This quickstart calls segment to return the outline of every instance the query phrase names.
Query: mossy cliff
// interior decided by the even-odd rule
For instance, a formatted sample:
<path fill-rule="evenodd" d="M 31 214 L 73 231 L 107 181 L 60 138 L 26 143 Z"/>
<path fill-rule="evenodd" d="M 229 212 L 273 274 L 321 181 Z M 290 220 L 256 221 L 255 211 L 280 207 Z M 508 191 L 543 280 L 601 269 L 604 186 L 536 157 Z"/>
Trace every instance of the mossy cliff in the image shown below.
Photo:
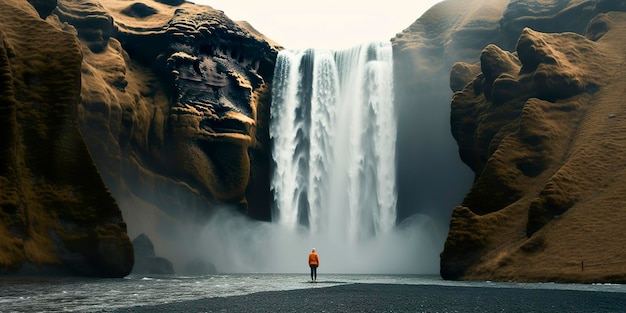
<path fill-rule="evenodd" d="M 439 84 L 445 78 L 453 92 L 449 121 L 461 160 L 474 172 L 473 184 L 460 205 L 452 210 L 449 233 L 441 256 L 441 276 L 447 279 L 583 282 L 626 282 L 623 224 L 626 220 L 626 197 L 623 193 L 624 141 L 626 137 L 620 122 L 626 113 L 623 109 L 624 87 L 624 33 L 626 4 L 622 1 L 551 1 L 491 0 L 459 1 L 449 0 L 438 4 L 394 40 L 396 56 L 400 62 L 413 62 L 413 73 L 400 66 L 397 74 L 408 87 L 399 87 L 401 93 L 413 90 L 413 84 Z M 413 95 L 415 99 L 440 103 L 436 98 Z"/>

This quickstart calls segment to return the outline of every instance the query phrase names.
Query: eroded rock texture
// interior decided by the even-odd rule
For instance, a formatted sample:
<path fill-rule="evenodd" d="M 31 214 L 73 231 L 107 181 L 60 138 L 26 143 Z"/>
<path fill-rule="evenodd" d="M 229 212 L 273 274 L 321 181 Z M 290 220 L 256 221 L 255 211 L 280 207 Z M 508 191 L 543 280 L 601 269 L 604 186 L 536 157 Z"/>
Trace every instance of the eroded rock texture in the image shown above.
<path fill-rule="evenodd" d="M 57 8 L 47 20 L 61 27 L 73 28 L 81 42 L 83 55 L 81 103 L 78 114 L 80 126 L 104 180 L 120 204 L 132 238 L 144 232 L 158 245 L 180 245 L 180 232 L 190 223 L 205 220 L 216 208 L 226 206 L 259 219 L 270 219 L 269 166 L 269 143 L 268 126 L 270 87 L 268 83 L 273 74 L 273 66 L 279 47 L 262 36 L 246 23 L 235 23 L 218 10 L 189 3 L 166 1 L 130 1 L 59 0 Z M 175 257 L 164 255 L 176 263 Z"/>
<path fill-rule="evenodd" d="M 4 113 L 2 192 L 2 252 L 0 263 L 4 269 L 16 270 L 23 264 L 71 264 L 71 269 L 90 275 L 121 276 L 128 274 L 132 265 L 132 247 L 114 197 L 119 204 L 130 235 L 148 234 L 174 262 L 191 262 L 195 255 L 183 255 L 181 242 L 198 236 L 192 230 L 220 207 L 239 210 L 257 219 L 270 219 L 269 166 L 269 85 L 277 52 L 280 48 L 244 22 L 234 23 L 220 11 L 178 0 L 144 1 L 106 0 L 11 0 L 2 4 L 2 31 Z"/>
<path fill-rule="evenodd" d="M 133 264 L 133 251 L 120 210 L 101 178 L 80 132 L 76 114 L 80 102 L 81 48 L 75 35 L 60 30 L 41 20 L 52 10 L 47 6 L 51 1 L 31 1 L 37 10 L 26 1 L 5 0 L 0 3 L 0 139 L 0 273 L 41 274 L 62 274 L 110 277 L 122 277 L 129 273 Z"/>
<path fill-rule="evenodd" d="M 476 62 L 481 49 L 490 42 L 498 39 L 498 20 L 505 8 L 508 0 L 490 1 L 457 1 L 449 0 L 437 4 L 410 26 L 393 39 L 395 98 L 398 121 L 397 145 L 398 183 L 398 214 L 400 219 L 418 213 L 431 215 L 445 229 L 449 220 L 451 209 L 460 202 L 472 183 L 472 172 L 459 160 L 456 143 L 449 130 L 449 104 L 452 93 L 449 87 L 451 66 L 458 61 Z M 463 70 L 472 79 L 475 71 L 468 68 Z M 462 87 L 466 81 L 456 83 Z M 446 239 L 444 234 L 441 243 Z"/>
<path fill-rule="evenodd" d="M 575 229 L 594 229 L 593 234 L 601 234 L 600 227 L 585 225 L 582 216 L 596 210 L 589 206 L 567 223 L 573 230 L 566 234 L 546 235 L 546 226 L 556 219 L 561 223 L 586 198 L 577 193 L 584 189 L 573 184 L 548 184 L 540 178 L 552 171 L 573 151 L 568 142 L 580 129 L 580 123 L 586 119 L 586 101 L 598 101 L 609 73 L 597 63 L 585 61 L 586 56 L 602 58 L 621 49 L 616 43 L 606 51 L 607 35 L 619 36 L 620 30 L 610 31 L 616 24 L 612 11 L 624 11 L 624 1 L 596 0 L 551 0 L 547 1 L 505 0 L 447 0 L 435 5 L 414 23 L 394 38 L 394 67 L 398 120 L 398 208 L 436 208 L 446 218 L 452 215 L 449 232 L 441 258 L 441 275 L 446 278 L 590 281 L 623 277 L 623 270 L 603 265 L 616 263 L 623 248 L 615 246 L 605 249 L 590 244 L 593 240 L 608 241 L 610 236 L 617 236 L 622 243 L 624 234 L 611 225 L 606 238 L 589 236 L 589 249 L 577 255 L 577 247 L 558 244 L 563 241 L 577 242 L 586 237 Z M 587 267 L 583 276 L 578 273 L 583 258 L 596 264 L 594 273 Z M 514 247 L 524 244 L 524 250 L 536 257 L 519 257 Z M 587 172 L 566 178 L 556 175 L 558 181 L 576 181 Z M 614 254 L 589 256 L 595 251 L 620 251 Z M 458 202 L 467 189 L 471 189 L 460 206 L 449 212 Z M 475 173 L 469 173 L 459 166 L 458 157 Z M 567 266 L 557 257 L 566 250 Z M 423 186 L 415 183 L 420 177 L 429 181 Z M 450 112 L 450 102 L 453 92 L 457 92 Z M 455 203 L 446 208 L 435 207 L 439 204 Z M 553 250 L 543 252 L 549 240 Z M 616 65 L 609 58 L 599 63 Z M 602 219 L 599 215 L 589 215 L 591 220 Z M 454 138 L 448 137 L 450 123 Z M 594 165 L 597 160 L 589 158 L 587 162 Z M 566 32 L 571 34 L 546 35 Z"/>
<path fill-rule="evenodd" d="M 451 125 L 453 134 L 458 143 L 461 158 L 476 174 L 474 184 L 461 205 L 453 210 L 449 233 L 441 259 L 441 273 L 444 278 L 587 282 L 600 281 L 626 281 L 624 242 L 626 238 L 624 230 L 626 198 L 623 194 L 626 145 L 626 131 L 620 120 L 626 113 L 623 103 L 626 77 L 623 72 L 626 59 L 623 53 L 625 47 L 626 13 L 601 11 L 624 10 L 623 2 L 593 1 L 511 1 L 500 23 L 507 30 L 529 24 L 555 31 L 559 22 L 567 30 L 584 32 L 543 33 L 526 27 L 520 32 L 515 51 L 509 52 L 495 45 L 488 45 L 482 50 L 478 65 L 459 63 L 452 67 L 451 87 L 458 89 L 452 100 Z"/>

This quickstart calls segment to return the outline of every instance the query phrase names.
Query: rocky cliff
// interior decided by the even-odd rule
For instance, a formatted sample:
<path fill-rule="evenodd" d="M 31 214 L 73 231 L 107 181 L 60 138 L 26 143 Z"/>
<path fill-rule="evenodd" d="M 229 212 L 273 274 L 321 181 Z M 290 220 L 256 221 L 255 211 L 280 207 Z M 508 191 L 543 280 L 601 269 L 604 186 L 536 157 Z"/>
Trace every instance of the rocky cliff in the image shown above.
<path fill-rule="evenodd" d="M 132 238 L 144 232 L 153 239 L 157 250 L 170 250 L 163 255 L 182 265 L 186 262 L 181 243 L 196 236 L 188 232 L 194 222 L 206 220 L 218 207 L 229 207 L 259 219 L 270 219 L 269 171 L 270 153 L 268 127 L 270 84 L 276 55 L 280 47 L 264 37 L 246 23 L 232 21 L 219 10 L 182 1 L 151 1 L 131 2 L 120 0 L 59 0 L 57 7 L 48 18 L 49 23 L 73 25 L 81 44 L 83 59 L 81 70 L 82 90 L 78 115 L 80 127 L 104 181 L 120 204 Z"/>
<path fill-rule="evenodd" d="M 142 1 L 108 0 L 7 0 L 0 2 L 0 85 L 0 272 L 57 273 L 123 277 L 132 269 L 133 252 L 127 233 L 148 234 L 155 242 L 151 256 L 169 244 L 170 255 L 197 261 L 195 255 L 183 255 L 173 247 L 186 245 L 184 233 L 193 221 L 206 219 L 218 206 L 233 208 L 259 219 L 269 219 L 269 89 L 278 46 L 245 23 L 231 21 L 221 11 L 177 0 Z M 626 130 L 619 124 L 625 115 L 624 34 L 626 30 L 626 2 L 610 0 L 448 0 L 438 4 L 393 39 L 398 123 L 398 201 L 400 219 L 416 213 L 414 208 L 426 208 L 442 222 L 453 215 L 441 259 L 441 275 L 447 279 L 482 279 L 536 281 L 626 281 L 623 225 L 626 220 L 623 176 Z M 212 270 L 211 264 L 190 262 L 188 266 Z M 426 186 L 415 186 L 416 177 L 430 181 Z"/>
<path fill-rule="evenodd" d="M 0 28 L 3 40 L 2 133 L 2 223 L 0 228 L 3 239 L 0 261 L 3 271 L 14 271 L 28 264 L 48 264 L 90 275 L 121 276 L 128 274 L 133 264 L 132 247 L 127 235 L 149 234 L 158 249 L 168 245 L 180 247 L 189 225 L 207 219 L 217 208 L 226 207 L 240 211 L 254 218 L 267 220 L 270 216 L 269 171 L 269 109 L 270 85 L 276 54 L 281 47 L 266 38 L 246 22 L 233 22 L 219 10 L 182 1 L 170 0 L 131 2 L 123 0 L 31 0 L 12 0 L 2 3 Z M 171 254 L 187 258 L 174 249 Z"/>
<path fill-rule="evenodd" d="M 444 1 L 434 6 L 413 24 L 393 38 L 395 97 L 398 121 L 397 145 L 398 187 L 398 214 L 400 219 L 416 213 L 425 213 L 436 218 L 437 222 L 443 226 L 441 244 L 443 245 L 452 207 L 459 204 L 472 183 L 472 173 L 458 158 L 457 145 L 450 132 L 449 121 L 451 91 L 449 87 L 450 68 L 456 61 L 468 61 L 476 59 L 483 47 L 496 37 L 498 26 L 498 17 L 505 8 L 507 1 L 473 1 Z"/>
<path fill-rule="evenodd" d="M 434 7 L 395 40 L 401 55 L 432 50 L 436 56 L 406 81 L 410 84 L 439 76 L 439 69 L 451 69 L 450 86 L 456 92 L 452 100 L 450 124 L 461 158 L 474 172 L 474 183 L 460 205 L 454 209 L 447 239 L 441 257 L 441 275 L 447 279 L 592 282 L 597 281 L 626 281 L 623 225 L 625 221 L 622 171 L 625 165 L 622 155 L 626 146 L 622 142 L 626 135 L 620 125 L 624 92 L 624 34 L 626 2 L 621 1 L 446 1 Z"/>
<path fill-rule="evenodd" d="M 73 34 L 43 21 L 40 14 L 45 15 L 52 10 L 45 6 L 35 8 L 26 1 L 16 0 L 4 0 L 0 4 L 0 129 L 0 273 L 43 274 L 74 274 L 94 276 L 119 277 L 127 275 L 133 266 L 133 251 L 120 210 L 110 192 L 106 189 L 79 130 L 77 109 L 80 104 L 81 82 L 81 45 Z"/>

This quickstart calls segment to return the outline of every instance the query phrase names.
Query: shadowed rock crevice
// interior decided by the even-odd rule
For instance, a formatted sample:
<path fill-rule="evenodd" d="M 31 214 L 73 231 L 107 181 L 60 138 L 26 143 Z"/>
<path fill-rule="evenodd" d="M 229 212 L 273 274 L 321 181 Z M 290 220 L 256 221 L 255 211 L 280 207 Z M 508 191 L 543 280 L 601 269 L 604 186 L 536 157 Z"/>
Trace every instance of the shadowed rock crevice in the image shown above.
<path fill-rule="evenodd" d="M 130 17 L 143 18 L 153 15 L 158 13 L 159 12 L 155 9 L 143 3 L 139 2 L 132 4 L 126 8 L 121 11 L 121 13 Z"/>
<path fill-rule="evenodd" d="M 47 18 L 56 7 L 57 5 L 57 0 L 28 0 L 28 4 L 29 2 L 37 11 L 40 17 L 43 19 Z"/>

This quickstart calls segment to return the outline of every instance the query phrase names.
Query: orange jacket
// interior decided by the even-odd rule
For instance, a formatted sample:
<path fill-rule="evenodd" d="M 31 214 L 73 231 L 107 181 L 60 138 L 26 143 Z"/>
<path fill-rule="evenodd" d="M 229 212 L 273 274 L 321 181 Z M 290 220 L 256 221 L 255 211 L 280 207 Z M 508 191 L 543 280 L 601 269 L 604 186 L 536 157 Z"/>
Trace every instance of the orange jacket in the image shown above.
<path fill-rule="evenodd" d="M 319 266 L 319 261 L 318 254 L 313 252 L 309 254 L 308 261 L 309 265 L 315 265 Z"/>

